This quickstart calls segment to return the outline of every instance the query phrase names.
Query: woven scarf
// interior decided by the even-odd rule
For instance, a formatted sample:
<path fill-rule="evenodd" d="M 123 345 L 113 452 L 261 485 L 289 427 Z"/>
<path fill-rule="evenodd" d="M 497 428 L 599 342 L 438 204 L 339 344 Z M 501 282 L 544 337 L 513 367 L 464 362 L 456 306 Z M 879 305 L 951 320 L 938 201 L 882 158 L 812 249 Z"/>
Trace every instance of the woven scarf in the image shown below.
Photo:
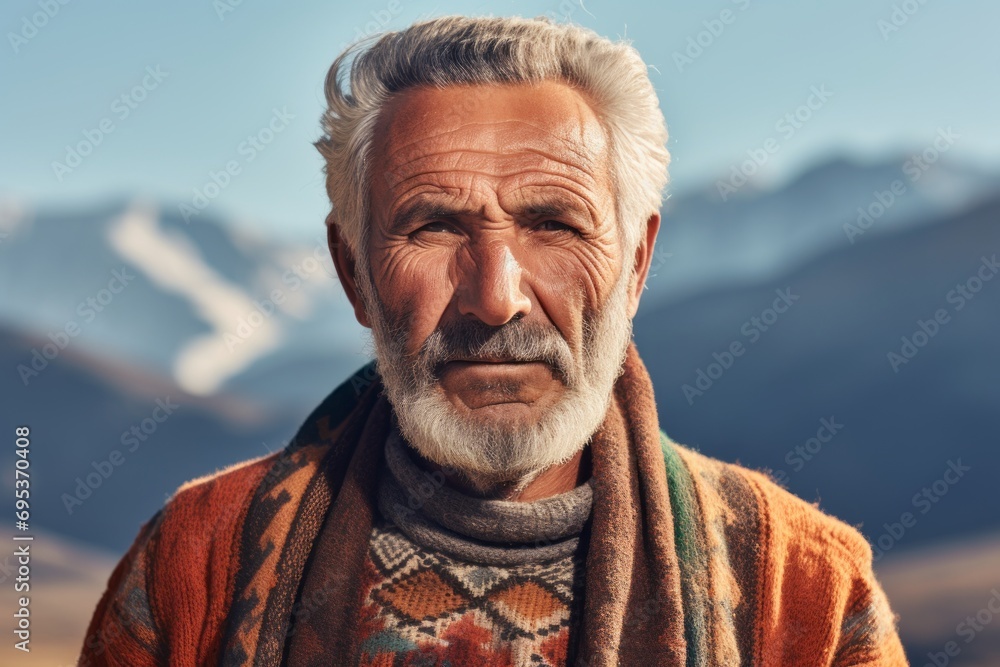
<path fill-rule="evenodd" d="M 314 411 L 259 485 L 243 525 L 234 600 L 223 643 L 222 665 L 323 665 L 340 664 L 356 650 L 355 618 L 361 601 L 358 587 L 377 501 L 376 492 L 391 415 L 377 373 L 368 365 L 343 384 Z M 634 346 L 630 345 L 607 415 L 591 440 L 593 468 L 593 515 L 586 564 L 585 603 L 575 665 L 652 664 L 703 664 L 696 656 L 709 620 L 705 600 L 705 555 L 700 552 L 692 507 L 692 485 L 686 470 L 659 429 L 651 382 Z"/>

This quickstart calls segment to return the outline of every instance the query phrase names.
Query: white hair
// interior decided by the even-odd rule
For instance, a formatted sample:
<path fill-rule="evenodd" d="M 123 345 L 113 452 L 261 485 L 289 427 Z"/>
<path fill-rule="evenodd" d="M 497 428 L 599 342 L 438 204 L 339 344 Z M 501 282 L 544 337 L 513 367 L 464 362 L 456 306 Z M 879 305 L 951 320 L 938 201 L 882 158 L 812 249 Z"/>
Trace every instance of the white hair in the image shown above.
<path fill-rule="evenodd" d="M 327 224 L 335 224 L 351 252 L 362 264 L 361 273 L 367 273 L 369 171 L 374 129 L 380 111 L 392 95 L 416 86 L 495 85 L 560 81 L 581 91 L 591 103 L 609 139 L 612 183 L 618 221 L 628 259 L 640 242 L 647 218 L 660 210 L 670 157 L 666 146 L 667 130 L 659 102 L 640 55 L 627 41 L 614 42 L 588 29 L 571 24 L 555 23 L 546 18 L 446 16 L 413 24 L 407 28 L 360 41 L 347 48 L 333 63 L 326 78 L 325 93 L 328 107 L 322 117 L 323 135 L 315 144 L 325 160 L 326 188 L 333 207 Z"/>

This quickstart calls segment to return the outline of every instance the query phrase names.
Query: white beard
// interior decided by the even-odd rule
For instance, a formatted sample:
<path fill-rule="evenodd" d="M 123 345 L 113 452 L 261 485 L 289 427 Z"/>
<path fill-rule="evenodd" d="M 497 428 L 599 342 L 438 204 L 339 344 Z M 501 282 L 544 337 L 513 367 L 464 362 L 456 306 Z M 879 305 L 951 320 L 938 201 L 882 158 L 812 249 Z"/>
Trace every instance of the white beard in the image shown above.
<path fill-rule="evenodd" d="M 460 349 L 471 355 L 510 357 L 525 361 L 542 359 L 551 364 L 566 386 L 564 394 L 537 422 L 521 424 L 507 420 L 475 419 L 461 413 L 447 398 L 434 373 L 435 366 L 455 355 L 456 346 L 439 327 L 426 339 L 415 358 L 406 354 L 406 331 L 390 326 L 381 300 L 375 297 L 371 277 L 361 269 L 358 282 L 359 291 L 369 314 L 378 369 L 403 436 L 423 457 L 457 473 L 480 493 L 508 495 L 520 490 L 545 469 L 569 460 L 583 449 L 606 416 L 616 379 L 620 377 L 633 326 L 627 311 L 630 271 L 623 271 L 605 304 L 596 315 L 584 313 L 583 360 L 575 359 L 569 345 L 554 326 L 544 330 L 515 321 L 493 329 L 491 335 Z"/>

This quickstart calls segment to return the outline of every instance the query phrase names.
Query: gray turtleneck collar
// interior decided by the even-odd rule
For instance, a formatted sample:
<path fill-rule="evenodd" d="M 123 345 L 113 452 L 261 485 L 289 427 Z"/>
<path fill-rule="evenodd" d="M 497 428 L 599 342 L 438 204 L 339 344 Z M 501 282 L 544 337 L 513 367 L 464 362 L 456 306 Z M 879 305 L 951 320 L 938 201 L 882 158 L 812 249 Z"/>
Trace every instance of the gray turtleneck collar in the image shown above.
<path fill-rule="evenodd" d="M 592 503 L 592 479 L 565 493 L 530 502 L 485 499 L 468 496 L 446 485 L 444 473 L 423 471 L 413 460 L 413 452 L 394 427 L 386 440 L 385 453 L 387 469 L 380 479 L 378 491 L 378 506 L 381 513 L 413 541 L 429 549 L 443 552 L 454 558 L 489 565 L 514 565 L 552 561 L 570 555 L 577 549 L 580 534 L 590 515 Z"/>

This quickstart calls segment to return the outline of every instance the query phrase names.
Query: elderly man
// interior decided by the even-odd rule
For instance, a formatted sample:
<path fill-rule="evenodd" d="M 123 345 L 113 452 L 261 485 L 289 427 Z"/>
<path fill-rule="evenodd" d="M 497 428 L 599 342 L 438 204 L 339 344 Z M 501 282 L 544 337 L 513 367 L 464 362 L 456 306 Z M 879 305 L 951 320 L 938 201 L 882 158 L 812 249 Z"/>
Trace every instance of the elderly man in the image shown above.
<path fill-rule="evenodd" d="M 186 484 L 146 526 L 113 574 L 85 640 L 81 665 L 905 665 L 889 605 L 872 573 L 870 548 L 857 531 L 782 490 L 763 474 L 712 460 L 668 440 L 659 427 L 650 379 L 631 340 L 631 328 L 653 252 L 668 161 L 665 123 L 643 62 L 632 48 L 577 27 L 527 19 L 446 17 L 413 25 L 342 53 L 329 71 L 322 151 L 333 209 L 327 222 L 331 254 L 358 321 L 372 331 L 376 361 L 342 384 L 315 410 L 286 450 Z"/>

